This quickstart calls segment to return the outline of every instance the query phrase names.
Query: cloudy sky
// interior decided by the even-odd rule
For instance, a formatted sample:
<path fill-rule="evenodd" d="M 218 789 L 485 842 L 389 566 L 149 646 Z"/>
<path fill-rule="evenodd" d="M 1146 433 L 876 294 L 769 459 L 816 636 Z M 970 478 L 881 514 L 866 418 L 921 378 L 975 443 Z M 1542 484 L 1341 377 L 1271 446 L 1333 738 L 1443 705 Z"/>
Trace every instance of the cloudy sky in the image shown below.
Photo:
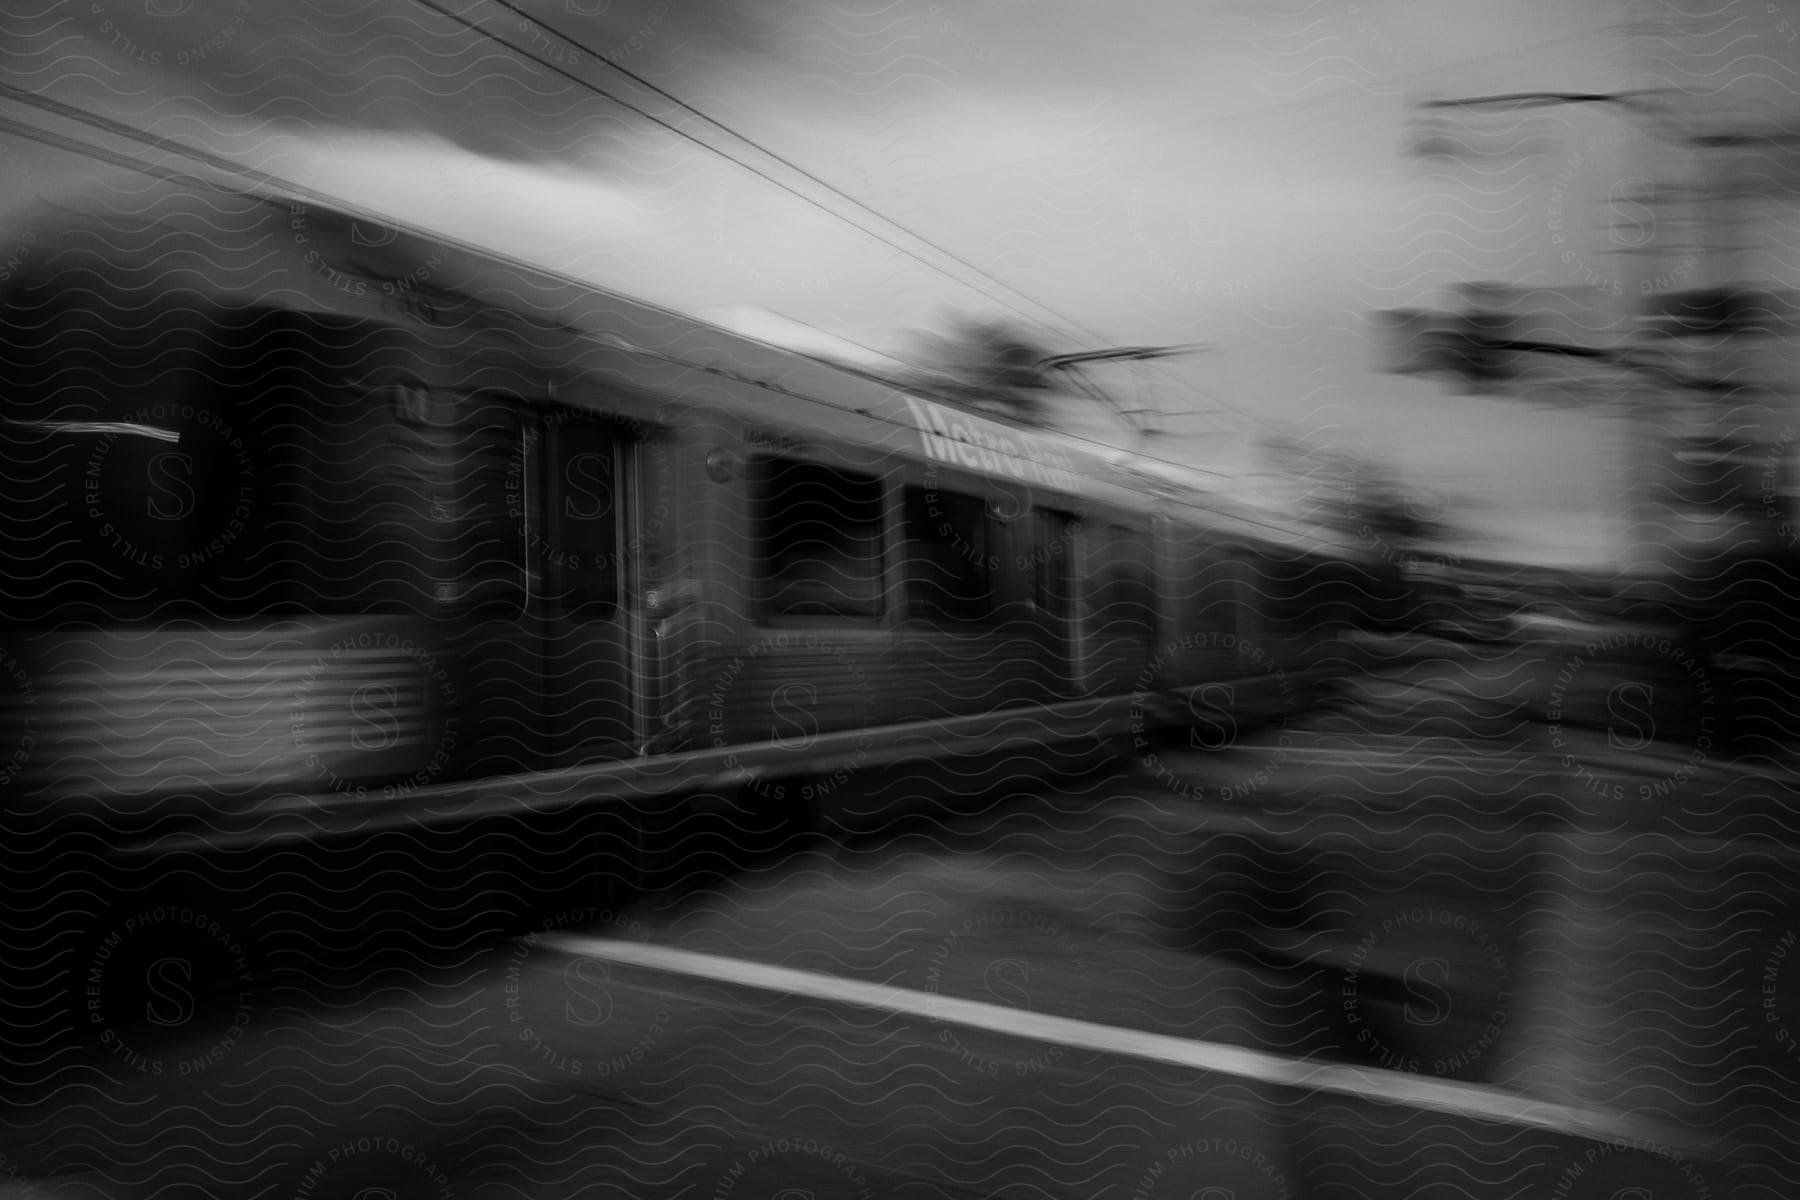
<path fill-rule="evenodd" d="M 1488 399 L 1372 371 L 1368 312 L 1443 301 L 1446 287 L 1471 278 L 1618 292 L 1698 283 L 1733 264 L 1662 229 L 1647 253 L 1626 253 L 1667 210 L 1643 207 L 1634 178 L 1678 179 L 1708 168 L 1667 136 L 1672 123 L 1773 122 L 1800 102 L 1800 3 L 1671 4 L 1664 0 L 1204 0 L 1103 4 L 1093 0 L 726 0 L 305 0 L 279 5 L 237 0 L 23 0 L 0 55 L 9 86 L 216 153 L 419 226 L 461 237 L 687 311 L 738 319 L 765 310 L 884 351 L 950 312 L 1013 314 L 1038 324 L 1059 347 L 1204 342 L 1207 353 L 1107 378 L 1120 393 L 1163 410 L 1154 453 L 1247 476 L 1257 472 L 1249 447 L 1259 432 L 1282 431 L 1385 456 L 1491 538 L 1489 549 L 1545 559 L 1593 561 L 1616 550 L 1620 405 Z M 1668 112 L 1652 117 L 1594 104 L 1462 118 L 1448 131 L 1421 123 L 1421 101 L 1528 91 L 1609 92 L 1658 88 Z M 6 199 L 60 187 L 72 165 L 59 154 L 5 137 Z M 1781 250 L 1800 223 L 1770 200 L 1746 262 L 1786 283 L 1800 272 Z M 1435 131 L 1476 152 L 1447 160 L 1412 152 Z"/>

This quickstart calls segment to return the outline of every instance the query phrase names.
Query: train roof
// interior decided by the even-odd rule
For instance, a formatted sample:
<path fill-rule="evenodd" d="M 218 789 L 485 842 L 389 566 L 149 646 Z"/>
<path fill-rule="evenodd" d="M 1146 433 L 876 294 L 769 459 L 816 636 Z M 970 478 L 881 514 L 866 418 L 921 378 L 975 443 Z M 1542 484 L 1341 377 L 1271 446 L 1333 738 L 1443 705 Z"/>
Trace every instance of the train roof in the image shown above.
<path fill-rule="evenodd" d="M 662 374 L 664 386 L 699 372 L 708 384 L 703 401 L 747 420 L 792 425 L 903 456 L 939 460 L 959 468 L 1160 511 L 1173 518 L 1295 551 L 1326 550 L 1316 531 L 1301 530 L 1206 486 L 1206 475 L 1173 463 L 1052 429 L 1028 427 L 956 407 L 823 357 L 784 347 L 484 249 L 274 187 L 238 188 L 167 172 L 136 175 L 42 200 L 26 219 L 39 238 L 96 251 L 121 272 L 153 270 L 158 286 L 192 290 L 193 294 L 386 320 L 465 309 L 585 343 L 583 362 L 617 378 Z"/>

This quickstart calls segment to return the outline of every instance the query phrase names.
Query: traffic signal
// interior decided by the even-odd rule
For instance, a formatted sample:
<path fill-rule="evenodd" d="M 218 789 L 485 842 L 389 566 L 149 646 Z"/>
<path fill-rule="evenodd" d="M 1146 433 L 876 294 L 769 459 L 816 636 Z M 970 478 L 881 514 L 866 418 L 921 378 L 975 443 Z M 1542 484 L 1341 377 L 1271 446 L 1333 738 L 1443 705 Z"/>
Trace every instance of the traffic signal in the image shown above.
<path fill-rule="evenodd" d="M 1781 293 L 1726 287 L 1688 290 L 1651 297 L 1640 320 L 1640 342 L 1633 364 L 1659 373 L 1671 386 L 1716 393 L 1787 392 L 1800 382 L 1800 339 L 1796 339 L 1796 307 L 1793 297 Z"/>
<path fill-rule="evenodd" d="M 1534 391 L 1591 381 L 1593 367 L 1605 367 L 1616 359 L 1620 327 L 1596 289 L 1534 287 L 1471 282 L 1458 287 L 1460 305 L 1455 311 L 1415 309 L 1393 310 L 1377 314 L 1380 370 L 1391 373 L 1436 375 L 1458 381 L 1474 391 L 1487 392 L 1510 388 Z"/>
<path fill-rule="evenodd" d="M 1446 376 L 1479 386 L 1501 384 L 1513 376 L 1517 352 L 1511 343 L 1511 318 L 1502 313 L 1475 311 L 1461 313 L 1406 308 L 1378 313 L 1380 360 L 1377 369 L 1386 373 Z"/>

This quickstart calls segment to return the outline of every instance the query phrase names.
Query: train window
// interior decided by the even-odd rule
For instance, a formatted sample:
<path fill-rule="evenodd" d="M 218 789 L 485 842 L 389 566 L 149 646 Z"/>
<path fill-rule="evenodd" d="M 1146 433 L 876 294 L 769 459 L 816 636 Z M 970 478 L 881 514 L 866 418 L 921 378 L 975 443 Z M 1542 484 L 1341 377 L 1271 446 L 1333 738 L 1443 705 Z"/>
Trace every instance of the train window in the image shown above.
<path fill-rule="evenodd" d="M 998 567 L 984 499 L 931 486 L 909 486 L 904 489 L 903 538 L 905 561 L 906 615 L 930 620 L 979 621 L 991 616 L 995 607 L 993 571 Z"/>
<path fill-rule="evenodd" d="M 1089 583 L 1089 594 L 1096 627 L 1110 636 L 1146 640 L 1154 638 L 1156 600 L 1148 539 L 1143 532 L 1113 523 L 1102 530 L 1095 551 Z"/>
<path fill-rule="evenodd" d="M 754 493 L 752 531 L 764 616 L 826 616 L 876 618 L 882 614 L 885 512 L 882 488 L 878 479 L 814 463 L 759 455 L 750 461 Z"/>
<path fill-rule="evenodd" d="M 1267 549 L 1257 546 L 1244 546 L 1238 553 L 1239 568 L 1251 594 L 1258 614 L 1265 626 L 1273 628 L 1291 623 L 1291 590 L 1288 583 L 1288 574 L 1283 562 Z"/>
<path fill-rule="evenodd" d="M 1246 550 L 1244 559 L 1250 583 L 1257 596 L 1264 624 L 1277 636 L 1290 636 L 1309 627 L 1314 619 L 1313 609 L 1317 596 L 1313 586 L 1315 580 L 1304 557 L 1293 551 L 1270 546 Z"/>
<path fill-rule="evenodd" d="M 1070 514 L 1053 510 L 1037 509 L 1034 513 L 1033 542 L 1030 552 L 1033 576 L 1033 599 L 1038 608 L 1049 616 L 1066 619 L 1073 615 L 1074 583 L 1073 565 L 1079 522 Z"/>
<path fill-rule="evenodd" d="M 3 587 L 5 620 L 133 619 L 180 614 L 234 616 L 260 611 L 290 588 L 269 530 L 269 485 L 281 469 L 268 438 L 256 377 L 258 329 L 241 318 L 231 327 L 196 320 L 193 310 L 178 308 L 120 317 L 104 298 L 85 301 L 60 298 L 36 311 L 37 345 L 9 352 L 0 491 L 0 551 L 13 563 L 40 564 Z"/>
<path fill-rule="evenodd" d="M 449 484 L 449 515 L 454 523 L 454 549 L 449 580 L 443 581 L 450 597 L 475 609 L 521 609 L 531 582 L 530 540 L 542 525 L 537 498 L 541 493 L 533 476 L 534 441 L 525 436 L 519 409 L 503 401 L 491 399 L 467 403 L 455 427 L 449 459 L 457 467 Z"/>
<path fill-rule="evenodd" d="M 538 604 L 586 619 L 606 619 L 617 609 L 620 572 L 616 493 L 624 456 L 623 435 L 604 422 L 536 409 L 515 392 L 419 394 L 436 415 L 425 420 L 392 412 L 393 386 L 364 394 L 334 422 L 313 489 L 312 522 L 324 544 L 312 583 L 317 608 L 334 612 L 422 611 L 440 605 L 504 620 Z"/>
<path fill-rule="evenodd" d="M 606 619 L 616 610 L 619 593 L 619 497 L 626 451 L 620 434 L 603 423 L 587 420 L 553 421 L 545 447 L 543 470 L 547 516 L 543 537 L 532 539 L 543 570 L 547 599 L 571 613 L 591 619 Z"/>
<path fill-rule="evenodd" d="M 1181 585 L 1178 593 L 1186 611 L 1190 628 L 1219 636 L 1237 634 L 1241 610 L 1239 573 L 1233 546 L 1214 543 L 1202 535 L 1190 532 L 1187 537 L 1188 553 L 1186 564 L 1191 577 Z"/>

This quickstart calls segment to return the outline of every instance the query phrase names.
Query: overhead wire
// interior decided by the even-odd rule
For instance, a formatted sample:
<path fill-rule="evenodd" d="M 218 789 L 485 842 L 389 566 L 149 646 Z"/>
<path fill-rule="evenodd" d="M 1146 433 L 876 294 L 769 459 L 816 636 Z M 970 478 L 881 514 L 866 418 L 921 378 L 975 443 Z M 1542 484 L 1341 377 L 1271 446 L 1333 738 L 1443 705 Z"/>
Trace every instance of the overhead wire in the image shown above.
<path fill-rule="evenodd" d="M 779 153 L 676 96 L 538 16 L 526 13 L 509 0 L 490 0 L 494 4 L 552 34 L 617 73 L 702 120 L 802 178 L 918 242 L 993 287 L 1010 293 L 1095 343 L 1106 340 L 1098 332 L 984 270 L 930 238 L 916 232 Z M 822 212 L 965 287 L 972 286 L 967 279 L 957 279 L 953 273 L 914 250 L 854 220 L 841 211 L 753 164 L 576 74 L 482 27 L 480 23 L 431 0 L 414 0 L 419 4 L 506 48 L 546 70 L 734 164 Z M 1037 326 L 1045 323 L 1006 303 L 1007 310 Z"/>
<path fill-rule="evenodd" d="M 917 232 L 785 156 L 662 87 L 537 14 L 529 13 L 512 0 L 487 0 L 491 4 L 556 37 L 621 76 L 701 120 L 846 203 L 906 235 L 995 288 L 1002 289 L 1095 342 L 1105 343 L 1105 336 L 1011 284 L 997 278 L 941 244 Z M 420 5 L 449 18 L 556 75 L 639 116 L 709 152 L 719 156 L 860 232 L 877 240 L 964 287 L 973 286 L 950 271 L 763 170 L 551 61 L 482 27 L 479 22 L 444 8 L 437 0 L 416 0 Z M 1247 423 L 1265 435 L 1272 432 L 1265 422 L 1201 388 L 1201 394 L 1217 406 L 1188 414 L 1201 417 L 1225 415 Z M 1168 417 L 1182 414 L 1128 408 L 1116 400 L 1109 400 L 1108 405 L 1141 437 L 1147 431 L 1140 420 L 1145 415 Z M 1194 387 L 1193 382 L 1171 374 L 1163 364 L 1149 365 L 1149 374 L 1179 386 Z M 1014 306 L 997 300 L 1011 313 L 1037 326 L 1045 324 Z M 1155 385 L 1135 373 L 1135 391 L 1156 391 Z"/>
<path fill-rule="evenodd" d="M 557 38 L 647 90 L 723 132 L 804 179 L 924 245 L 993 287 L 1008 292 L 1097 343 L 1107 340 L 1101 334 L 1019 288 L 997 278 L 946 247 L 917 232 L 744 133 L 704 111 L 535 14 L 528 13 L 510 0 L 489 0 L 493 4 Z M 972 284 L 923 257 L 751 164 L 542 57 L 481 27 L 479 23 L 445 9 L 433 0 L 416 0 L 422 6 L 446 16 L 553 73 L 746 170 L 868 236 L 873 237 L 966 288 Z M 1141 412 L 1109 399 L 1107 403 L 1125 423 L 1142 435 Z M 1008 311 L 1036 326 L 1044 323 L 1013 305 L 1001 303 Z"/>
<path fill-rule="evenodd" d="M 745 144 L 803 178 L 923 244 L 987 282 L 1018 297 L 1097 342 L 1106 341 L 1102 335 L 1011 284 L 997 278 L 952 251 L 884 213 L 634 71 L 538 15 L 528 13 L 511 0 L 489 0 L 493 4 L 550 33 L 624 77 Z M 417 0 L 421 5 L 452 17 L 474 32 L 487 37 L 584 88 L 737 165 L 902 253 L 952 279 L 951 273 L 799 191 L 759 169 L 542 58 L 481 28 L 478 24 L 442 8 L 433 0 Z M 1208 393 L 1206 397 L 1220 406 L 1189 415 L 1214 416 L 1224 413 L 1249 423 L 1265 434 L 1271 431 L 1266 423 Z M 1136 425 L 1135 417 L 1176 415 L 1149 409 L 1129 409 L 1111 397 L 1104 402 L 1129 424 Z M 1150 371 L 1173 383 L 1192 385 L 1158 366 Z M 1011 305 L 1004 306 L 1017 316 L 1042 324 Z M 1141 377 L 1136 380 L 1136 390 L 1143 391 L 1146 386 Z M 966 280 L 954 280 L 962 286 L 969 286 Z"/>

